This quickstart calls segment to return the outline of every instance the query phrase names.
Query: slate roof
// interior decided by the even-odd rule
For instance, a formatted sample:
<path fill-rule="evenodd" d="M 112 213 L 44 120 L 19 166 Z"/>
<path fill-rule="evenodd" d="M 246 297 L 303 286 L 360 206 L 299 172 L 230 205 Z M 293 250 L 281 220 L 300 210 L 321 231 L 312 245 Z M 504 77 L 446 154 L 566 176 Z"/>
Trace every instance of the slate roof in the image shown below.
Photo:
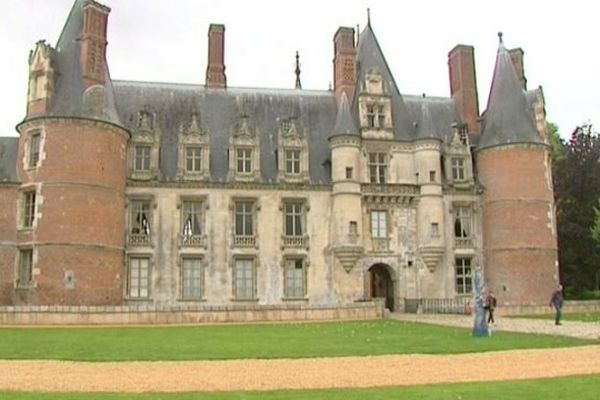
<path fill-rule="evenodd" d="M 14 183 L 19 182 L 16 169 L 19 137 L 0 137 L 0 183 Z"/>
<path fill-rule="evenodd" d="M 483 116 L 481 135 L 477 148 L 482 149 L 504 144 L 519 143 L 545 143 L 537 131 L 534 119 L 533 96 L 525 92 L 516 74 L 509 52 L 501 42 L 498 50 L 494 73 L 489 96 L 487 108 Z"/>
<path fill-rule="evenodd" d="M 357 110 L 357 100 L 361 85 L 364 81 L 365 77 L 369 70 L 375 69 L 382 74 L 383 80 L 391 96 L 392 106 L 392 117 L 394 124 L 394 135 L 397 140 L 410 140 L 416 137 L 416 121 L 413 115 L 410 114 L 400 92 L 370 24 L 369 23 L 359 36 L 357 48 L 357 88 L 354 103 L 354 109 Z"/>
<path fill-rule="evenodd" d="M 342 135 L 347 135 L 360 136 L 360 132 L 356 126 L 353 116 L 351 114 L 348 98 L 345 92 L 343 92 L 341 98 L 337 113 L 336 121 L 331 133 L 330 137 Z"/>
<path fill-rule="evenodd" d="M 160 159 L 161 179 L 168 181 L 175 180 L 177 171 L 179 130 L 181 123 L 189 124 L 192 113 L 199 113 L 201 122 L 208 129 L 210 137 L 210 160 L 211 180 L 217 182 L 226 181 L 228 170 L 227 151 L 232 128 L 241 115 L 247 115 L 259 138 L 260 148 L 260 166 L 263 179 L 267 182 L 275 182 L 278 172 L 276 162 L 279 124 L 282 119 L 296 117 L 302 131 L 306 135 L 309 149 L 309 169 L 312 183 L 330 183 L 329 149 L 328 140 L 336 121 L 337 109 L 334 93 L 330 91 L 243 88 L 209 89 L 202 85 L 168 84 L 121 81 L 113 81 L 114 91 L 120 117 L 126 127 L 134 131 L 138 120 L 138 112 L 142 110 L 156 113 L 158 124 L 162 133 Z"/>
<path fill-rule="evenodd" d="M 83 6 L 91 0 L 76 0 L 71 10 L 57 43 L 54 58 L 55 65 L 58 72 L 55 87 L 55 94 L 48 115 L 63 116 L 74 116 L 92 118 L 106 121 L 121 125 L 115 108 L 114 99 L 109 70 L 105 61 L 105 72 L 104 99 L 103 104 L 94 104 L 94 100 L 85 101 L 85 89 L 80 61 L 81 49 L 81 38 L 83 30 Z M 101 89 L 97 86 L 96 90 Z"/>

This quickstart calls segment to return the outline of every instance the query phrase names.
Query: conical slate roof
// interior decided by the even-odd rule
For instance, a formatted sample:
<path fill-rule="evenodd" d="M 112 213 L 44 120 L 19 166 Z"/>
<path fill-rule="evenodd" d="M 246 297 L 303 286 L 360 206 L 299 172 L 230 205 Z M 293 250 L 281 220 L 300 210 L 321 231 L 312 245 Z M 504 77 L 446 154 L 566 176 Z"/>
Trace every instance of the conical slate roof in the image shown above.
<path fill-rule="evenodd" d="M 369 23 L 359 36 L 357 62 L 358 60 L 357 80 L 357 92 L 359 91 L 367 73 L 373 68 L 382 74 L 383 80 L 391 96 L 392 106 L 392 117 L 394 129 L 394 135 L 396 139 L 406 140 L 413 139 L 415 134 L 415 124 L 398 89 L 392 74 L 370 24 Z M 357 96 L 355 96 L 355 104 L 357 104 Z"/>
<path fill-rule="evenodd" d="M 533 116 L 533 110 L 529 109 L 525 91 L 517 76 L 509 53 L 500 39 L 495 68 L 487 106 L 482 125 L 482 133 L 478 145 L 479 149 L 505 144 L 522 143 L 545 143 L 536 128 Z"/>
<path fill-rule="evenodd" d="M 55 57 L 55 63 L 58 74 L 55 86 L 55 90 L 49 114 L 59 116 L 72 116 L 93 118 L 110 122 L 121 125 L 115 105 L 112 85 L 106 61 L 104 63 L 105 84 L 100 102 L 95 102 L 91 95 L 87 98 L 80 61 L 81 55 L 81 37 L 83 33 L 83 7 L 92 0 L 76 0 L 71 10 L 56 46 Z M 103 88 L 94 88 L 98 90 Z"/>
<path fill-rule="evenodd" d="M 335 125 L 329 138 L 336 136 L 347 135 L 361 136 L 358 129 L 351 114 L 349 102 L 345 92 L 343 92 L 340 100 L 340 104 L 338 108 Z"/>

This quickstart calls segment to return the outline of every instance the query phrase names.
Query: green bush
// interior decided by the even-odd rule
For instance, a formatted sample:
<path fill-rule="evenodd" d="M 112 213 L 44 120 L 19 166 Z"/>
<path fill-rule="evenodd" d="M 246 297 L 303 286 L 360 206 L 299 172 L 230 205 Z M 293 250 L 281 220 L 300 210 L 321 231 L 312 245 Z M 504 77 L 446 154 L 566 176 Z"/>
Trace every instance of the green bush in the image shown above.
<path fill-rule="evenodd" d="M 600 300 L 600 290 L 590 290 L 585 288 L 573 287 L 565 287 L 564 293 L 567 300 Z"/>

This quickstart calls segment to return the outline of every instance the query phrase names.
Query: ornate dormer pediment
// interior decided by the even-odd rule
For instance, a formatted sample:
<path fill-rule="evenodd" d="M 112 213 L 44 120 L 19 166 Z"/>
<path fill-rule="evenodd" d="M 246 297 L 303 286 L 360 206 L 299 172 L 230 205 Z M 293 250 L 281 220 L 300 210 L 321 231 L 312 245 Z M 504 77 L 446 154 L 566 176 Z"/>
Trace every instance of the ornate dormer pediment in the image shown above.
<path fill-rule="evenodd" d="M 145 110 L 138 112 L 137 124 L 132 133 L 132 137 L 129 146 L 129 162 L 130 178 L 138 180 L 148 180 L 157 178 L 159 169 L 159 155 L 161 143 L 161 133 L 158 125 L 156 113 Z"/>
<path fill-rule="evenodd" d="M 296 117 L 285 118 L 280 120 L 278 134 L 279 136 L 277 154 L 278 154 L 278 178 L 280 181 L 293 182 L 305 182 L 309 180 L 308 161 L 308 146 L 302 125 Z"/>
<path fill-rule="evenodd" d="M 138 111 L 138 119 L 136 128 L 133 133 L 135 138 L 144 139 L 152 139 L 156 136 L 157 132 L 156 127 L 156 114 L 148 111 Z"/>
<path fill-rule="evenodd" d="M 251 139 L 255 138 L 256 134 L 253 128 L 250 123 L 249 116 L 244 114 L 239 117 L 237 122 L 233 125 L 232 130 L 232 137 L 240 139 Z"/>
<path fill-rule="evenodd" d="M 453 127 L 454 130 L 450 142 L 445 145 L 445 162 L 446 178 L 447 182 L 456 188 L 463 189 L 468 189 L 474 186 L 472 159 L 469 141 L 465 124 L 454 124 Z"/>
<path fill-rule="evenodd" d="M 257 181 L 260 177 L 260 163 L 259 140 L 256 129 L 248 115 L 242 114 L 232 126 L 229 144 L 229 178 L 233 180 L 242 181 Z"/>
<path fill-rule="evenodd" d="M 369 94 L 382 95 L 386 95 L 387 91 L 384 84 L 383 77 L 380 71 L 376 69 L 370 69 L 365 75 L 363 86 L 364 92 Z"/>
<path fill-rule="evenodd" d="M 200 117 L 198 113 L 192 113 L 191 118 L 190 124 L 188 128 L 184 133 L 189 137 L 208 136 L 208 129 L 201 124 Z"/>
<path fill-rule="evenodd" d="M 54 92 L 54 80 L 55 76 L 54 55 L 55 50 L 43 40 L 37 42 L 36 47 L 29 55 L 29 77 L 28 100 L 28 114 L 41 114 L 48 111 L 49 103 Z"/>
<path fill-rule="evenodd" d="M 185 180 L 204 180 L 209 178 L 210 174 L 210 137 L 208 129 L 203 124 L 199 113 L 193 112 L 190 116 L 190 123 L 181 122 L 179 130 L 178 163 L 178 178 Z"/>

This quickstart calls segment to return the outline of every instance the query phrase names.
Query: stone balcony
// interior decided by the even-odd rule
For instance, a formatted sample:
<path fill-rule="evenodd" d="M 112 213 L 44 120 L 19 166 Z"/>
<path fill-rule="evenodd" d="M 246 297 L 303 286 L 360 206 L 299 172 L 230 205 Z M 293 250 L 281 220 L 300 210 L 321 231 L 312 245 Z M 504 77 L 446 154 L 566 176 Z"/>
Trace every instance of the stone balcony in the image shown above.
<path fill-rule="evenodd" d="M 236 247 L 256 247 L 257 243 L 256 236 L 252 235 L 234 235 L 233 240 L 233 245 Z"/>
<path fill-rule="evenodd" d="M 455 237 L 454 240 L 454 246 L 455 248 L 464 249 L 468 249 L 473 248 L 473 245 L 474 241 L 472 237 L 462 237 L 464 238 Z"/>
<path fill-rule="evenodd" d="M 282 248 L 309 248 L 309 235 L 297 235 L 299 236 L 291 235 L 282 235 Z"/>
<path fill-rule="evenodd" d="M 151 246 L 151 235 L 147 234 L 136 234 L 130 233 L 128 236 L 128 245 L 131 247 L 138 247 Z"/>
<path fill-rule="evenodd" d="M 207 248 L 207 239 L 206 235 L 179 235 L 179 243 L 180 247 Z"/>

